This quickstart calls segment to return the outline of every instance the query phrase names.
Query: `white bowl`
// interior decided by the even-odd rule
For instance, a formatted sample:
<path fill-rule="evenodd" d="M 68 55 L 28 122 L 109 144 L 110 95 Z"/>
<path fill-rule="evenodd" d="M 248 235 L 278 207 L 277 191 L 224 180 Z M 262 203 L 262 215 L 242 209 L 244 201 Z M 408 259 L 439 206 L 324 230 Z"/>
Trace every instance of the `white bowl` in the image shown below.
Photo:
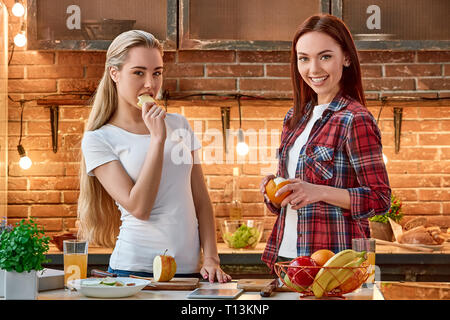
<path fill-rule="evenodd" d="M 124 286 L 91 285 L 87 285 L 83 283 L 85 283 L 104 280 L 104 278 L 92 278 L 77 280 L 72 280 L 68 282 L 68 286 L 75 288 L 79 292 L 84 295 L 88 297 L 105 298 L 119 298 L 128 297 L 134 295 L 140 291 L 152 281 L 147 280 L 127 277 L 117 277 L 113 279 L 123 282 Z M 134 283 L 134 286 L 127 286 L 128 283 Z"/>

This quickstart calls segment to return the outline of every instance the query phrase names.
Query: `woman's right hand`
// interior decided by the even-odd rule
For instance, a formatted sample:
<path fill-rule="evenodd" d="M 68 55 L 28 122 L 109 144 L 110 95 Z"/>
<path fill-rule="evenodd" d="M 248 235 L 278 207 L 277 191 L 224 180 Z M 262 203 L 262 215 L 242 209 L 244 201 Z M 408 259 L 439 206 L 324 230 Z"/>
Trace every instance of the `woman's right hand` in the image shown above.
<path fill-rule="evenodd" d="M 277 177 L 276 176 L 272 174 L 265 176 L 262 180 L 260 184 L 260 191 L 268 203 L 270 203 L 274 206 L 278 208 L 279 208 L 279 206 L 271 202 L 266 193 L 265 188 L 268 182 L 273 179 Z"/>
<path fill-rule="evenodd" d="M 160 107 L 155 103 L 145 102 L 142 108 L 142 117 L 146 126 L 148 129 L 152 138 L 156 138 L 162 140 L 160 141 L 165 141 L 166 137 L 166 128 L 165 121 L 166 113 L 164 109 Z"/>

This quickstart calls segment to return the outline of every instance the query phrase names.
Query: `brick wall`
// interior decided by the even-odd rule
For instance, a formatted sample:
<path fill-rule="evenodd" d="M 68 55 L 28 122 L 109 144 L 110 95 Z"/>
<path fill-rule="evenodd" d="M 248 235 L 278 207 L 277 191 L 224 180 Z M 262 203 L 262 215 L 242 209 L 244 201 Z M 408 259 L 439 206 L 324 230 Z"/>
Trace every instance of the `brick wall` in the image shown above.
<path fill-rule="evenodd" d="M 22 143 L 34 164 L 27 172 L 18 167 L 19 156 L 16 149 L 19 137 L 20 103 L 9 101 L 8 219 L 12 223 L 24 217 L 34 217 L 51 234 L 75 226 L 78 190 L 78 161 L 83 127 L 89 113 L 88 106 L 65 105 L 60 107 L 58 152 L 53 154 L 52 149 L 49 109 L 33 100 L 25 105 Z M 404 211 L 408 217 L 426 215 L 442 226 L 450 226 L 450 102 L 445 100 L 440 106 L 409 105 L 404 107 L 400 153 L 396 154 L 394 148 L 393 105 L 382 108 L 379 125 L 382 132 L 385 153 L 389 159 L 387 166 L 393 191 L 404 201 Z M 289 52 L 231 51 L 179 51 L 165 53 L 164 60 L 166 68 L 164 86 L 171 94 L 212 93 L 237 93 L 276 98 L 290 98 Z M 418 96 L 431 98 L 450 97 L 450 51 L 360 51 L 366 97 L 374 100 L 386 96 Z M 16 48 L 9 69 L 9 94 L 14 100 L 39 98 L 46 95 L 80 92 L 93 92 L 103 71 L 105 52 L 32 51 Z M 227 197 L 223 190 L 231 179 L 233 166 L 239 166 L 243 175 L 240 181 L 245 217 L 264 217 L 265 223 L 264 241 L 274 223 L 274 216 L 267 211 L 258 190 L 259 181 L 264 173 L 274 171 L 275 162 L 273 150 L 278 146 L 279 136 L 275 135 L 276 143 L 270 142 L 270 134 L 257 137 L 257 148 L 264 149 L 263 158 L 259 153 L 256 164 L 250 163 L 249 155 L 245 160 L 235 157 L 231 163 L 203 165 L 207 183 L 217 220 L 227 217 Z M 231 106 L 231 129 L 238 128 L 237 104 L 234 100 L 178 101 L 169 100 L 168 111 L 181 113 L 187 117 L 199 137 L 208 133 L 221 131 L 220 106 Z M 249 141 L 258 135 L 261 129 L 280 131 L 284 115 L 291 105 L 291 100 L 242 100 L 243 128 Z M 377 117 L 381 104 L 372 102 L 368 108 Z M 10 31 L 11 41 L 18 24 L 16 18 L 11 18 Z M 211 141 L 203 139 L 204 149 L 211 145 Z M 5 1 L 10 8 L 13 0 Z M 251 148 L 250 153 L 260 151 Z"/>

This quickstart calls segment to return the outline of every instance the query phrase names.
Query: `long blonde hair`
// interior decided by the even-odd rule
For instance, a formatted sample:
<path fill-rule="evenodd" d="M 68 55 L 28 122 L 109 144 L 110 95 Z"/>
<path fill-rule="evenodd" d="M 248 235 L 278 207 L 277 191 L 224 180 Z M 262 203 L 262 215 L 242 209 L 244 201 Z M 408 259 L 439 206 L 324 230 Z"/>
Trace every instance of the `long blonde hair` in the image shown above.
<path fill-rule="evenodd" d="M 120 214 L 114 200 L 106 191 L 96 177 L 87 175 L 84 156 L 81 154 L 79 178 L 80 180 L 80 192 L 78 200 L 78 237 L 87 240 L 93 244 L 105 247 L 114 247 L 119 230 L 120 224 Z M 101 127 L 109 121 L 117 108 L 118 99 L 116 86 L 110 75 L 110 68 L 114 68 L 121 69 L 131 48 L 140 46 L 158 49 L 163 56 L 163 48 L 159 41 L 151 34 L 147 32 L 139 30 L 130 30 L 119 35 L 113 40 L 108 49 L 106 55 L 105 70 L 98 86 L 93 100 L 92 107 L 87 123 L 85 127 L 85 131 L 92 131 Z"/>

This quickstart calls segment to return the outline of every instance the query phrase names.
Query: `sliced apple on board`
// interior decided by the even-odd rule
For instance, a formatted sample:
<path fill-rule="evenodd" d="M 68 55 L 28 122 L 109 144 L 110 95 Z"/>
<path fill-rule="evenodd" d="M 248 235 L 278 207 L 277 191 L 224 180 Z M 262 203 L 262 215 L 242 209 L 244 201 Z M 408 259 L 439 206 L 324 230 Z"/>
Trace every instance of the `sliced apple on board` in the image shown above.
<path fill-rule="evenodd" d="M 174 276 L 176 272 L 177 265 L 175 259 L 171 256 L 166 254 L 167 250 L 166 250 L 163 255 L 158 255 L 154 258 L 153 263 L 153 275 L 154 281 L 159 282 L 166 282 L 171 280 Z"/>
<path fill-rule="evenodd" d="M 139 96 L 138 99 L 137 105 L 141 108 L 142 108 L 145 102 L 149 102 L 152 103 L 156 101 L 149 95 L 144 94 L 144 95 Z"/>

